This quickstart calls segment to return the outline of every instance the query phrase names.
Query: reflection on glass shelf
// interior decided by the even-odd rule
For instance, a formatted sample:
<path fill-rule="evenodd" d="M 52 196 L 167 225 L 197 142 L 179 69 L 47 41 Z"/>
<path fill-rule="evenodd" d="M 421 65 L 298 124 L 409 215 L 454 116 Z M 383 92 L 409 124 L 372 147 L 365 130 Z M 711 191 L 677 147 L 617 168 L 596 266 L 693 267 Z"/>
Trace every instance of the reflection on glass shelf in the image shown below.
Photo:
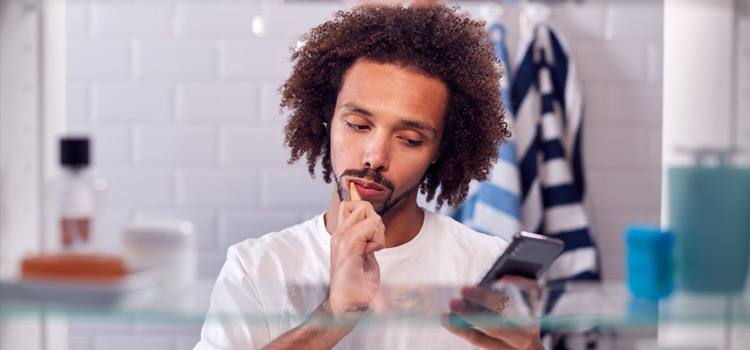
<path fill-rule="evenodd" d="M 633 300 L 624 284 L 568 284 L 553 313 L 537 318 L 525 302 L 518 302 L 519 297 L 513 298 L 502 315 L 477 314 L 470 318 L 473 324 L 509 327 L 538 324 L 544 329 L 584 330 L 596 327 L 615 328 L 634 328 L 655 327 L 658 322 L 719 324 L 732 323 L 750 324 L 750 295 L 746 293 L 732 296 L 710 296 L 676 294 L 658 304 L 652 301 Z M 192 290 L 177 294 L 160 294 L 146 302 L 105 306 L 85 302 L 67 303 L 40 301 L 7 293 L 7 283 L 0 294 L 0 320 L 38 314 L 62 314 L 73 320 L 93 319 L 116 322 L 134 317 L 156 323 L 173 324 L 200 324 L 204 322 L 240 322 L 248 324 L 264 324 L 269 317 L 291 320 L 304 320 L 310 317 L 309 312 L 294 312 L 306 309 L 310 305 L 316 305 L 317 301 L 305 301 L 303 305 L 290 305 L 284 310 L 268 311 L 263 313 L 234 310 L 230 312 L 213 312 L 207 315 L 209 298 L 214 281 L 199 281 Z M 444 287 L 383 286 L 379 297 L 367 315 L 358 321 L 358 327 L 440 327 L 440 317 L 447 312 L 449 299 L 458 297 L 460 286 Z M 290 286 L 285 292 L 300 296 L 299 302 L 303 304 L 304 296 L 326 291 L 326 286 Z M 323 316 L 316 316 L 321 324 L 341 325 L 339 321 Z"/>

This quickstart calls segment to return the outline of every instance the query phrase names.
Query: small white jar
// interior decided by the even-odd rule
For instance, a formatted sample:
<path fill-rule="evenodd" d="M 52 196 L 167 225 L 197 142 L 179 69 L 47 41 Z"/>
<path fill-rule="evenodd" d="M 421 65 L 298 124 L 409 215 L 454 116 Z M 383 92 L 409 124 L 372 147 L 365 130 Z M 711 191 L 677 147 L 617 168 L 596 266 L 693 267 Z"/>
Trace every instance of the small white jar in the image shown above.
<path fill-rule="evenodd" d="M 188 221 L 180 220 L 156 219 L 138 219 L 127 225 L 123 233 L 123 243 L 125 259 L 131 269 L 136 271 L 155 268 L 161 271 L 164 277 L 164 292 L 179 292 L 189 289 L 194 283 L 196 278 L 197 264 L 197 253 L 196 232 L 193 224 Z"/>

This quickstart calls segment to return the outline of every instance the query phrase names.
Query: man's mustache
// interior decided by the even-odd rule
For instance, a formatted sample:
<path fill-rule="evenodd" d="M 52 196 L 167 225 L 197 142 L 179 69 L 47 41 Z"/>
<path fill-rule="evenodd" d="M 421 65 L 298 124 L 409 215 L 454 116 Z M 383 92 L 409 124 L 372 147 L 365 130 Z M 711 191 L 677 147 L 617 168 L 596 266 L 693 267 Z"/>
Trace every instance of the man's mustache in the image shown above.
<path fill-rule="evenodd" d="M 366 168 L 358 170 L 354 169 L 348 169 L 344 171 L 341 175 L 341 177 L 347 176 L 365 179 L 367 179 L 380 185 L 387 188 L 392 191 L 394 190 L 395 186 L 393 182 L 383 176 L 382 173 Z"/>

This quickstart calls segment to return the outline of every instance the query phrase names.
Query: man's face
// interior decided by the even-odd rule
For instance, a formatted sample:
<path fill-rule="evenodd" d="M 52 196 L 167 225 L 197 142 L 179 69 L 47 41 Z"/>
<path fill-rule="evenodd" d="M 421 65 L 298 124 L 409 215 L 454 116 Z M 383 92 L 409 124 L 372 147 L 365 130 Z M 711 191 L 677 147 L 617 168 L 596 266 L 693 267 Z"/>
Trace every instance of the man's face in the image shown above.
<path fill-rule="evenodd" d="M 351 199 L 349 183 L 354 182 L 362 199 L 371 202 L 378 213 L 382 215 L 403 203 L 406 198 L 416 198 L 416 190 L 429 165 L 436 160 L 444 126 L 444 113 L 448 95 L 447 87 L 441 81 L 392 64 L 380 64 L 361 59 L 354 63 L 345 75 L 337 100 L 334 114 L 331 123 L 331 160 L 340 201 Z"/>

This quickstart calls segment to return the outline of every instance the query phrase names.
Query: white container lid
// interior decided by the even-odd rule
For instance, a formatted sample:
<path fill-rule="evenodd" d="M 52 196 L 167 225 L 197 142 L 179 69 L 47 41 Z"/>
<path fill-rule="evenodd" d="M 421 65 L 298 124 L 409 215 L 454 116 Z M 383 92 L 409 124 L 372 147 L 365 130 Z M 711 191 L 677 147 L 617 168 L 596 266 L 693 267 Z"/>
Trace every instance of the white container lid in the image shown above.
<path fill-rule="evenodd" d="M 195 227 L 191 222 L 183 220 L 171 219 L 162 219 L 142 218 L 135 220 L 126 226 L 123 237 L 126 243 L 139 244 L 164 244 L 166 245 L 183 243 L 192 240 L 195 235 Z"/>

